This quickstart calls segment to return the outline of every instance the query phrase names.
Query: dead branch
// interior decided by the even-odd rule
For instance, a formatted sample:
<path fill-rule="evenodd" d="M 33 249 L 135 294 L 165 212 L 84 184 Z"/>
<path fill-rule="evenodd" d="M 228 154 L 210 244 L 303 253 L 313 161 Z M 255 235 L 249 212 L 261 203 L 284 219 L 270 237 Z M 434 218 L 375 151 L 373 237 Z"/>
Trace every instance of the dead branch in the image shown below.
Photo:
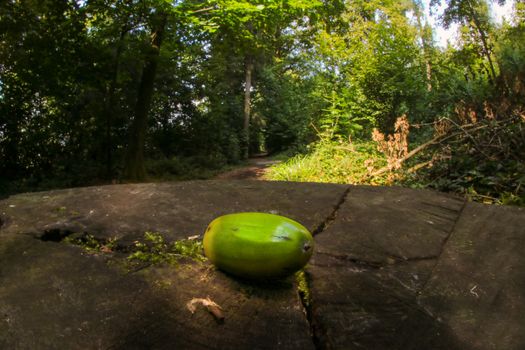
<path fill-rule="evenodd" d="M 469 133 L 469 130 L 463 126 L 455 122 L 451 119 L 449 118 L 445 118 L 448 120 L 452 123 L 466 135 L 472 142 L 472 143 L 477 150 L 481 154 L 487 158 L 487 159 L 492 160 L 490 156 L 486 154 L 480 146 L 476 139 Z"/>
<path fill-rule="evenodd" d="M 433 160 L 429 160 L 415 165 L 408 169 L 408 173 L 412 173 L 416 172 L 420 169 L 425 167 L 433 163 L 435 161 Z"/>
<path fill-rule="evenodd" d="M 447 140 L 458 136 L 464 133 L 466 128 L 469 127 L 468 130 L 469 132 L 473 132 L 487 127 L 489 125 L 483 125 L 472 127 L 477 124 L 470 124 L 463 126 L 462 130 L 448 135 L 440 135 L 435 137 L 429 141 L 417 147 L 398 160 L 396 162 L 398 166 L 414 156 L 423 150 L 433 145 L 442 143 Z M 374 177 L 389 171 L 391 170 L 391 166 L 386 166 L 369 174 L 368 178 Z"/>

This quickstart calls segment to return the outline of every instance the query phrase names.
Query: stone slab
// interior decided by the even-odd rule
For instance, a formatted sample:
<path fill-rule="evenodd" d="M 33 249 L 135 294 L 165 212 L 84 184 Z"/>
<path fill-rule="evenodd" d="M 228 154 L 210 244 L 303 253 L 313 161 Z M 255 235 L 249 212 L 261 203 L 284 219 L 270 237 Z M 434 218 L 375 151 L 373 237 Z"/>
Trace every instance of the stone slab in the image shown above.
<path fill-rule="evenodd" d="M 41 235 L 46 231 L 54 230 L 93 234 L 101 238 L 114 238 L 132 241 L 141 237 L 147 231 L 160 232 L 169 240 L 177 240 L 191 236 L 203 234 L 207 226 L 215 217 L 229 213 L 251 211 L 268 212 L 284 215 L 300 222 L 312 231 L 328 217 L 348 187 L 339 185 L 249 181 L 196 181 L 173 183 L 131 184 L 81 188 L 15 195 L 0 202 L 0 217 L 4 223 L 0 234 L 21 233 Z"/>
<path fill-rule="evenodd" d="M 350 264 L 325 270 L 314 265 L 310 268 L 312 304 L 310 316 L 318 349 L 376 349 L 380 350 L 407 349 L 437 349 L 444 350 L 465 349 L 446 324 L 438 322 L 418 304 L 412 291 L 395 284 L 388 270 L 367 270 Z"/>
<path fill-rule="evenodd" d="M 115 261 L 120 259 L 113 254 L 89 254 L 80 248 L 63 243 L 43 242 L 27 236 L 3 236 L 0 246 L 0 349 L 242 349 L 314 349 L 309 327 L 293 278 L 272 284 L 259 285 L 234 279 L 204 263 L 182 262 L 177 266 L 167 265 L 152 266 L 134 273 L 125 272 Z M 194 298 L 209 298 L 221 306 L 225 319 L 221 324 L 201 306 L 191 313 L 186 304 Z"/>
<path fill-rule="evenodd" d="M 449 240 L 429 282 L 419 296 L 419 303 L 430 313 L 441 322 L 448 325 L 465 345 L 465 349 L 501 349 L 512 350 L 525 349 L 525 208 L 491 206 L 474 203 L 468 203 L 452 235 Z"/>
<path fill-rule="evenodd" d="M 395 261 L 418 260 L 435 257 L 440 253 L 443 243 L 450 233 L 458 217 L 464 201 L 458 197 L 428 190 L 414 190 L 398 187 L 386 187 L 354 186 L 350 190 L 345 201 L 338 212 L 337 218 L 325 233 L 315 238 L 318 245 L 317 252 L 335 255 L 343 255 L 348 258 L 379 265 Z"/>
<path fill-rule="evenodd" d="M 146 284 L 138 279 L 130 278 L 108 269 L 100 258 L 83 256 L 78 248 L 63 244 L 45 243 L 27 236 L 3 236 L 0 245 L 0 349 L 95 349 L 104 348 L 125 333 L 129 323 L 141 318 L 142 313 L 147 312 L 144 303 L 148 295 L 144 292 Z"/>
<path fill-rule="evenodd" d="M 92 254 L 61 241 L 61 237 L 44 242 L 41 237 L 50 238 L 49 232 L 87 232 L 99 239 L 118 238 L 120 244 L 139 238 L 147 231 L 160 232 L 168 242 L 203 232 L 209 222 L 217 216 L 231 212 L 254 211 L 270 212 L 288 216 L 302 223 L 312 231 L 321 225 L 334 210 L 348 187 L 339 185 L 272 183 L 241 181 L 194 181 L 185 183 L 136 184 L 83 188 L 16 195 L 0 202 L 0 348 L 33 349 L 97 349 L 101 348 L 130 349 L 226 349 L 312 349 L 313 345 L 308 322 L 293 277 L 275 284 L 255 284 L 230 277 L 210 266 L 186 261 L 177 266 L 151 266 L 133 273 L 119 268 L 125 258 L 118 252 Z M 186 307 L 191 298 L 209 298 L 222 306 L 226 321 L 221 325 L 201 307 L 192 315 Z"/>
<path fill-rule="evenodd" d="M 389 349 L 525 349 L 525 255 L 525 213 L 524 209 L 467 203 L 456 197 L 435 192 L 397 188 L 241 181 L 194 181 L 181 183 L 122 185 L 84 188 L 17 195 L 0 201 L 0 349 Z M 87 232 L 100 239 L 116 237 L 123 241 L 141 238 L 145 231 L 159 232 L 169 241 L 201 233 L 215 216 L 238 211 L 274 212 L 293 218 L 317 233 L 314 257 L 306 270 L 310 296 L 308 308 L 303 308 L 294 277 L 272 283 L 256 283 L 239 280 L 218 271 L 208 264 L 183 260 L 177 266 L 157 265 L 131 270 L 122 269 L 125 251 L 91 253 L 65 242 L 41 241 L 44 232 Z M 186 307 L 191 298 L 208 298 L 222 306 L 225 319 L 222 324 L 201 306 L 193 313 Z"/>
<path fill-rule="evenodd" d="M 357 186 L 351 188 L 334 221 L 326 230 L 316 236 L 316 245 L 313 259 L 308 270 L 312 297 L 311 319 L 320 348 L 333 349 L 461 349 L 461 345 L 446 327 L 434 319 L 417 303 L 416 296 L 429 278 L 446 241 L 460 215 L 464 202 L 456 197 L 434 192 L 392 187 L 388 188 Z"/>

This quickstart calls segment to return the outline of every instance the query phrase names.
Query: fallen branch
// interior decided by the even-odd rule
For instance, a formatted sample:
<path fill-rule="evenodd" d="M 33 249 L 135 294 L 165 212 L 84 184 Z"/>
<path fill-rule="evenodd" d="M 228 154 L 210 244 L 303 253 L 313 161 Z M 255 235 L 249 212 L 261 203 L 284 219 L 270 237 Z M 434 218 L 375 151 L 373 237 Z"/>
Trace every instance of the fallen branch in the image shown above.
<path fill-rule="evenodd" d="M 417 147 L 411 151 L 401 158 L 396 161 L 397 165 L 399 166 L 406 161 L 423 150 L 433 145 L 441 143 L 447 140 L 455 137 L 465 133 L 465 127 L 463 127 L 462 130 L 448 135 L 440 135 L 435 137 L 429 141 Z M 377 176 L 389 171 L 393 168 L 390 166 L 386 166 L 371 173 L 367 177 L 369 178 Z M 483 125 L 475 127 L 469 128 L 468 131 L 473 132 L 487 127 L 487 125 Z M 473 125 L 472 123 L 468 126 Z"/>
<path fill-rule="evenodd" d="M 426 161 L 418 164 L 408 169 L 408 173 L 414 173 L 418 171 L 418 170 L 427 166 L 433 163 L 435 161 L 433 160 L 429 160 L 431 161 Z"/>
<path fill-rule="evenodd" d="M 445 118 L 448 120 L 452 123 L 466 135 L 472 142 L 472 143 L 477 150 L 479 152 L 488 159 L 492 160 L 490 156 L 486 154 L 480 146 L 475 138 L 471 135 L 469 131 L 475 131 L 475 129 L 471 130 L 455 122 L 451 119 L 449 118 Z"/>

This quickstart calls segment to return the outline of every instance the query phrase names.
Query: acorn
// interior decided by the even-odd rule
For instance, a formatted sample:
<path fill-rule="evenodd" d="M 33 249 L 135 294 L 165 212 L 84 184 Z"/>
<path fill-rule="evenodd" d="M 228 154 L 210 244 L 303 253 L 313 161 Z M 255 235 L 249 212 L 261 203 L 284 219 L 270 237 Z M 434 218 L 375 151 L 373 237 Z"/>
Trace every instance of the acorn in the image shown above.
<path fill-rule="evenodd" d="M 267 279 L 285 277 L 303 268 L 309 260 L 313 252 L 314 244 L 311 233 L 301 224 L 284 216 L 255 212 L 247 212 L 224 215 L 217 218 L 208 225 L 203 240 L 204 252 L 208 259 L 221 270 L 236 276 L 251 279 Z"/>

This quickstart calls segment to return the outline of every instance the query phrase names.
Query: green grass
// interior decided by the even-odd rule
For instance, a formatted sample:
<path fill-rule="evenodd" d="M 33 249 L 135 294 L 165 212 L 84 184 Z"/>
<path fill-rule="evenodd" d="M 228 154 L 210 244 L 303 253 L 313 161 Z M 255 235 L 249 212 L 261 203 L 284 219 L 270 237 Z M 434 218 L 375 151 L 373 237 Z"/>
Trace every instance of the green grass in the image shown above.
<path fill-rule="evenodd" d="M 63 242 L 74 245 L 79 246 L 89 253 L 101 253 L 113 251 L 116 247 L 116 243 L 117 243 L 115 238 L 105 239 L 98 239 L 94 236 L 90 234 L 85 234 L 81 235 L 72 235 L 65 238 Z"/>

